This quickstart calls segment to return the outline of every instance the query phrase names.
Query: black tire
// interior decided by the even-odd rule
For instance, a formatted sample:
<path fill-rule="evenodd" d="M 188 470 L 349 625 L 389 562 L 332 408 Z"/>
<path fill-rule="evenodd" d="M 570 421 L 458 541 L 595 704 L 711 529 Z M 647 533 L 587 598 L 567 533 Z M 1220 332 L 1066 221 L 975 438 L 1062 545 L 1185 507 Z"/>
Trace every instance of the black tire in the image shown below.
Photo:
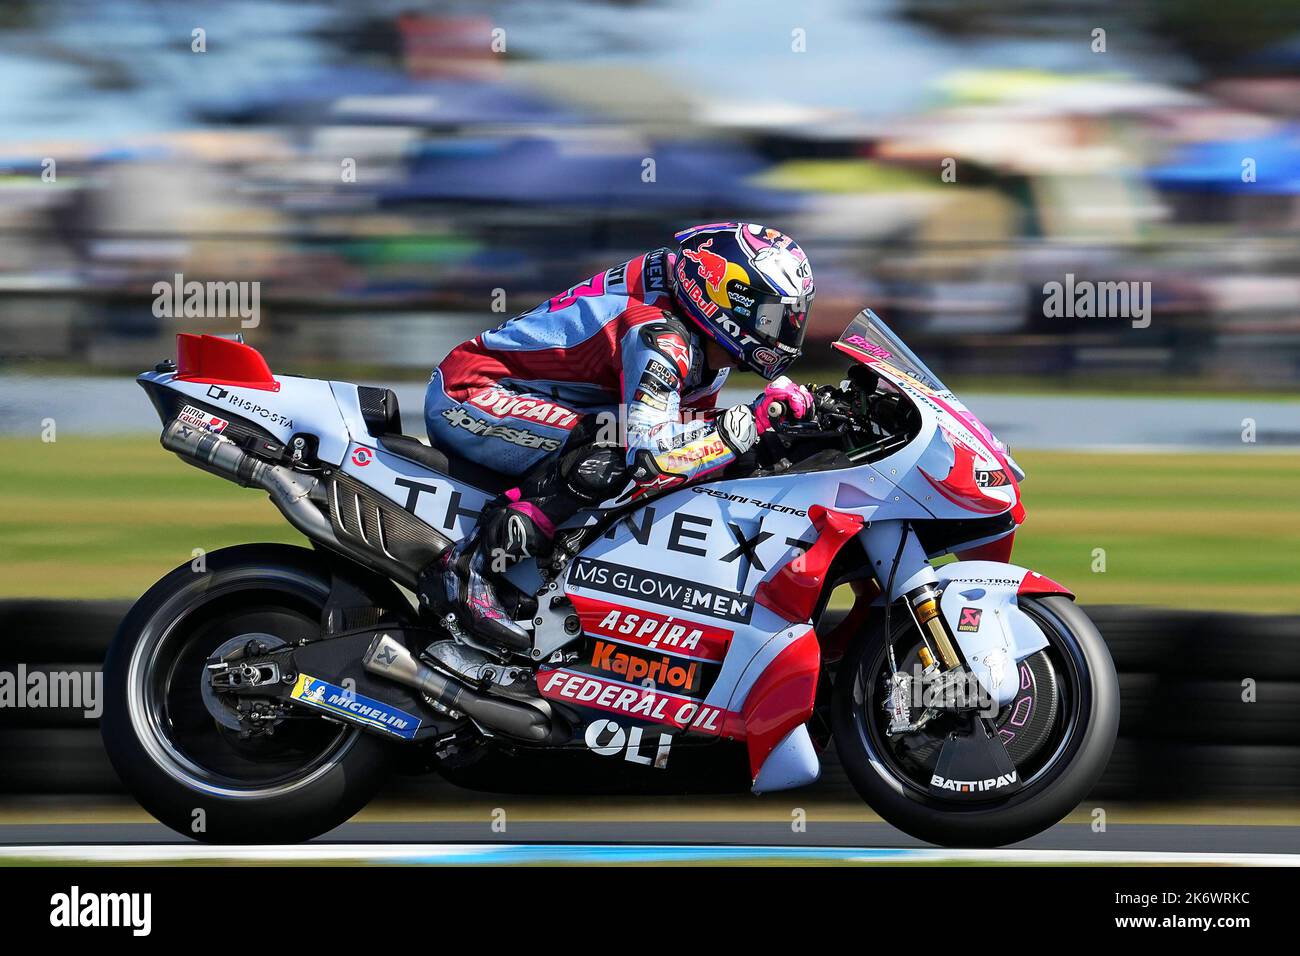
<path fill-rule="evenodd" d="M 200 686 L 202 667 L 195 675 L 195 662 L 209 655 L 224 634 L 264 633 L 287 641 L 319 634 L 320 611 L 330 591 L 331 575 L 324 561 L 311 550 L 281 545 L 246 545 L 219 550 L 206 555 L 206 571 L 197 574 L 186 564 L 164 576 L 131 608 L 112 643 L 104 666 L 105 702 L 100 728 L 109 758 L 124 784 L 146 810 L 177 832 L 205 842 L 299 842 L 332 830 L 365 806 L 387 779 L 392 744 L 353 727 L 317 719 L 286 721 L 273 737 L 249 743 L 224 730 L 203 706 L 201 692 L 187 692 L 190 685 Z"/>
<path fill-rule="evenodd" d="M 884 653 L 880 623 L 852 641 L 839 668 L 832 698 L 833 739 L 845 772 L 860 796 L 886 821 L 918 839 L 943 846 L 997 847 L 1029 838 L 1060 821 L 1085 799 L 1106 768 L 1116 737 L 1120 706 L 1115 668 L 1102 637 L 1082 610 L 1064 596 L 1020 598 L 1021 609 L 1067 636 L 1050 636 L 1074 662 L 1072 710 L 1075 722 L 1062 735 L 1055 755 L 1011 797 L 962 804 L 936 798 L 919 787 L 907 785 L 891 768 L 892 761 L 882 755 L 878 737 L 857 715 L 862 712 L 860 666 L 869 654 L 868 667 Z M 895 615 L 894 638 L 912 627 L 905 615 Z"/>

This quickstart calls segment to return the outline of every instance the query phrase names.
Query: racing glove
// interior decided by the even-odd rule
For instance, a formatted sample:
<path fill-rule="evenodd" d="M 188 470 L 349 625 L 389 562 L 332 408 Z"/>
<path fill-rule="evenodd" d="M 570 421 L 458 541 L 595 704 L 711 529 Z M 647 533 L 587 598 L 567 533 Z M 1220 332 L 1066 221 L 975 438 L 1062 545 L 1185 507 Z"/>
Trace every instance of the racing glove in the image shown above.
<path fill-rule="evenodd" d="M 741 404 L 727 409 L 714 419 L 718 433 L 737 458 L 752 448 L 757 441 L 758 432 L 756 428 L 754 411 L 747 405 Z"/>
<path fill-rule="evenodd" d="M 813 409 L 813 396 L 807 388 L 794 382 L 788 376 L 780 376 L 767 385 L 765 391 L 755 402 L 753 408 L 758 434 L 762 434 L 772 427 L 769 412 L 773 404 L 779 402 L 796 420 L 801 419 Z"/>

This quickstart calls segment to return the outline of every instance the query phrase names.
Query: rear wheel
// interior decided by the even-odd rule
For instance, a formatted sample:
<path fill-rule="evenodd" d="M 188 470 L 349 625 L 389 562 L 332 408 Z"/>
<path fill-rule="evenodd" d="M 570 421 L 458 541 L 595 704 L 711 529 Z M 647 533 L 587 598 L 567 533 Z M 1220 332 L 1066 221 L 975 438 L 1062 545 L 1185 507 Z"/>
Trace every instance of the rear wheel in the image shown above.
<path fill-rule="evenodd" d="M 268 648 L 319 638 L 321 612 L 330 591 L 330 572 L 313 552 L 285 546 L 256 545 L 224 549 L 207 555 L 207 570 L 198 574 L 185 564 L 159 581 L 131 609 L 118 631 L 105 664 L 105 704 L 101 725 L 105 746 L 116 771 L 139 802 L 158 819 L 180 833 L 208 842 L 296 842 L 314 837 L 342 823 L 366 804 L 386 779 L 391 744 L 350 727 L 295 710 L 275 725 L 273 734 L 244 734 L 230 702 L 214 694 L 206 678 L 206 663 L 254 640 Z"/>
<path fill-rule="evenodd" d="M 886 687 L 890 669 L 881 627 L 858 637 L 848 649 L 838 671 L 832 702 L 833 735 L 842 764 L 859 795 L 887 821 L 923 841 L 952 846 L 996 846 L 1023 840 L 1055 824 L 1083 801 L 1105 768 L 1117 733 L 1119 710 L 1118 685 L 1111 657 L 1099 633 L 1083 612 L 1066 597 L 1020 598 L 1019 606 L 1047 637 L 1048 646 L 1020 663 L 1020 694 L 994 716 L 944 714 L 915 733 L 887 736 Z M 1015 768 L 1015 784 L 979 792 L 948 792 L 931 785 L 940 752 L 952 735 L 982 733 L 998 759 Z M 900 670 L 908 670 L 920 647 L 920 637 L 906 615 L 897 615 L 892 636 Z"/>

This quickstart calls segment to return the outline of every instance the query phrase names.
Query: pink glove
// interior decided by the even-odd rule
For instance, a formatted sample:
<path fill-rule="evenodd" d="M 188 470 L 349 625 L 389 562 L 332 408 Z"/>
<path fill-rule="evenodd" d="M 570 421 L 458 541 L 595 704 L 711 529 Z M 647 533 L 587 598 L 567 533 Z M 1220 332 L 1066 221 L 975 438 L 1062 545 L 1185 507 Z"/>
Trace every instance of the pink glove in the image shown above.
<path fill-rule="evenodd" d="M 762 434 L 773 426 L 768 412 L 773 403 L 780 402 L 794 419 L 802 419 L 813 407 L 813 396 L 806 387 L 796 384 L 788 376 L 780 376 L 769 384 L 754 406 L 754 410 L 758 434 Z"/>

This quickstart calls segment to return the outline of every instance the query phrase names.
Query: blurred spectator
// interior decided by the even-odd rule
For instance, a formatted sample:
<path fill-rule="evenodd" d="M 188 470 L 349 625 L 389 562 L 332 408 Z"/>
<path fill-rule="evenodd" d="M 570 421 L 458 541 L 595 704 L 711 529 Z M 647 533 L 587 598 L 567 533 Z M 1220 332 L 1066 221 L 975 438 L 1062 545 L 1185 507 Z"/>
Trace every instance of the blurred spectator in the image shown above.
<path fill-rule="evenodd" d="M 176 114 L 131 133 L 89 133 L 82 143 L 7 137 L 1 158 L 0 360 L 55 360 L 70 368 L 135 369 L 169 351 L 167 338 L 180 327 L 235 332 L 237 319 L 156 316 L 152 288 L 175 279 L 259 283 L 263 320 L 246 334 L 282 362 L 424 373 L 447 347 L 691 223 L 731 218 L 770 222 L 799 236 L 819 274 L 812 341 L 832 339 L 860 307 L 870 305 L 941 360 L 946 375 L 1001 373 L 1105 383 L 1151 383 L 1294 387 L 1300 379 L 1300 126 L 1300 37 L 1277 33 L 1278 6 L 1214 23 L 1232 56 L 1212 52 L 1191 22 L 1165 9 L 1121 20 L 1129 47 L 1149 54 L 1086 70 L 1077 55 L 1061 68 L 1010 69 L 1070 36 L 1087 56 L 1089 29 L 1053 5 L 1033 24 L 937 0 L 900 4 L 900 14 L 842 12 L 900 39 L 888 56 L 938 65 L 914 103 L 901 112 L 879 110 L 868 87 L 847 107 L 837 68 L 770 36 L 751 78 L 748 100 L 674 68 L 657 33 L 668 12 L 652 4 L 586 3 L 543 35 L 535 9 L 510 3 L 492 17 L 404 11 L 376 1 L 305 12 L 286 2 L 261 2 L 265 27 L 230 8 L 207 29 L 204 52 L 174 17 L 88 45 L 60 20 L 74 4 L 17 5 L 6 45 L 59 64 L 59 91 L 122 114 L 122 103 L 167 104 Z M 1044 303 L 1067 276 L 1070 283 L 1150 283 L 1148 325 L 1124 315 L 1058 317 Z M 134 22 L 139 2 L 112 0 L 95 8 L 99 24 Z M 782 69 L 807 89 L 835 94 L 814 104 L 783 94 Z M 569 34 L 574 50 L 606 45 L 614 55 L 595 62 L 553 42 Z M 744 72 L 746 50 L 729 43 L 717 53 Z M 977 50 L 982 66 L 959 65 L 950 52 Z M 1173 38 L 1167 50 L 1154 41 L 1157 24 Z M 10 106 L 29 122 L 31 103 Z"/>

